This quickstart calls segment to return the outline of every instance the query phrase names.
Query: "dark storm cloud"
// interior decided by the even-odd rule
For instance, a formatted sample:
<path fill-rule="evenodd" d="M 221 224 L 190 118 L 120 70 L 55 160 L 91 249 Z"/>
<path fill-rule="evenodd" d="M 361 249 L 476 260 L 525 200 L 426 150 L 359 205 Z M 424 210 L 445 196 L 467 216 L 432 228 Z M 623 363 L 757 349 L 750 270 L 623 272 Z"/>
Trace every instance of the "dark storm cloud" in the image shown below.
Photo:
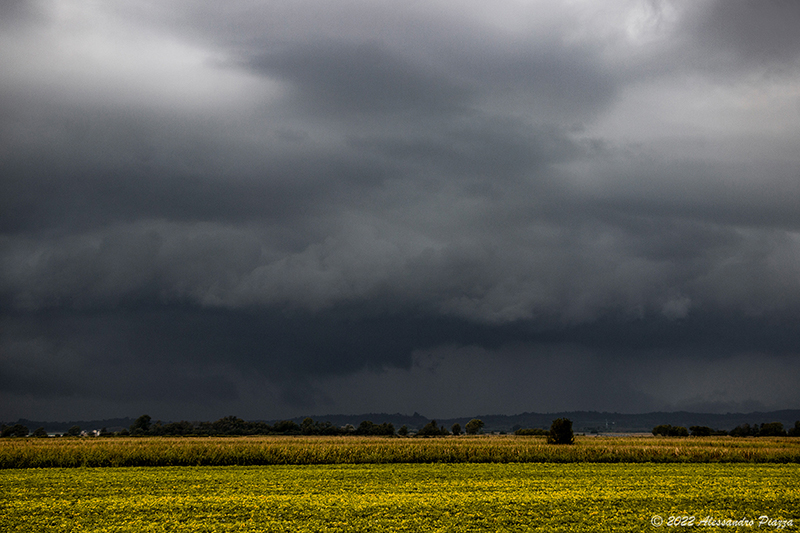
<path fill-rule="evenodd" d="M 404 313 L 363 315 L 363 309 L 338 309 L 321 314 L 288 316 L 273 312 L 227 312 L 181 307 L 138 309 L 113 314 L 51 312 L 19 320 L 9 319 L 4 341 L 3 386 L 7 392 L 44 398 L 87 397 L 106 402 L 134 401 L 142 396 L 197 411 L 200 406 L 234 404 L 257 417 L 258 408 L 241 404 L 241 384 L 246 378 L 287 385 L 278 393 L 289 408 L 313 409 L 318 379 L 348 379 L 351 374 L 371 368 L 376 374 L 360 374 L 366 391 L 382 380 L 380 367 L 413 371 L 420 363 L 411 353 L 455 345 L 483 351 L 481 366 L 498 367 L 478 379 L 466 365 L 475 363 L 471 354 L 445 351 L 423 364 L 431 388 L 450 390 L 457 399 L 437 399 L 437 408 L 454 410 L 473 401 L 458 400 L 458 391 L 467 387 L 471 395 L 505 395 L 503 382 L 527 381 L 524 390 L 530 389 L 530 380 L 561 376 L 576 383 L 568 399 L 575 408 L 586 402 L 601 402 L 597 408 L 620 409 L 636 396 L 650 408 L 659 408 L 652 398 L 626 381 L 625 365 L 657 365 L 664 362 L 666 353 L 684 352 L 678 360 L 704 362 L 725 366 L 732 351 L 768 350 L 772 356 L 794 355 L 800 334 L 795 323 L 735 318 L 727 321 L 710 315 L 691 322 L 645 319 L 605 319 L 593 324 L 549 328 L 519 324 L 491 327 L 458 320 L 408 315 Z M 605 378 L 612 392 L 597 382 L 598 376 L 584 373 L 593 366 L 615 372 Z M 547 380 L 533 388 L 552 395 L 566 394 L 550 387 Z M 383 402 L 379 392 L 360 392 L 372 401 Z M 346 395 L 359 394 L 359 385 L 351 383 Z M 510 348 L 518 353 L 510 360 L 501 352 Z M 544 359 L 540 366 L 533 364 L 531 352 Z M 519 398 L 511 402 L 521 411 L 525 404 Z M 397 390 L 386 390 L 388 395 L 401 393 Z M 437 374 L 448 369 L 452 376 Z M 530 396 L 519 389 L 519 397 Z M 424 396 L 414 401 L 427 403 Z"/>
<path fill-rule="evenodd" d="M 259 419 L 327 411 L 415 411 L 442 417 L 498 410 L 617 409 L 747 405 L 785 407 L 800 400 L 786 378 L 798 369 L 800 273 L 798 125 L 796 9 L 792 3 L 719 3 L 629 2 L 481 6 L 436 2 L 417 7 L 378 2 L 150 3 L 122 1 L 91 7 L 67 0 L 49 5 L 19 2 L 2 7 L 20 23 L 0 38 L 0 59 L 7 75 L 0 82 L 0 301 L 2 305 L 1 394 L 10 416 L 63 416 L 78 408 L 103 416 L 134 415 L 145 408 L 159 418 L 213 417 L 232 413 Z M 546 380 L 549 374 L 572 379 L 568 401 Z M 670 393 L 677 370 L 696 376 Z"/>
<path fill-rule="evenodd" d="M 355 44 L 344 42 L 321 42 L 312 44 L 296 43 L 286 49 L 253 60 L 249 63 L 253 69 L 292 83 L 297 92 L 291 97 L 299 100 L 298 104 L 314 113 L 352 114 L 357 113 L 395 113 L 407 111 L 426 113 L 457 108 L 465 102 L 468 90 L 406 61 L 374 42 Z"/>
<path fill-rule="evenodd" d="M 677 216 L 686 218 L 680 220 L 708 221 L 729 229 L 736 226 L 774 227 L 790 230 L 800 228 L 800 214 L 795 208 L 792 198 L 800 192 L 796 161 L 767 160 L 732 162 L 710 162 L 694 159 L 676 162 L 658 158 L 609 166 L 600 158 L 595 162 L 596 184 L 585 191 L 592 196 L 597 206 L 633 215 L 656 215 L 671 219 Z M 653 223 L 662 219 L 648 217 Z M 691 247 L 693 242 L 687 241 L 686 245 Z"/>
<path fill-rule="evenodd" d="M 212 149 L 198 143 L 180 156 L 158 161 L 136 158 L 101 166 L 91 165 L 91 154 L 68 156 L 36 161 L 10 157 L 6 168 L 21 179 L 9 179 L 3 185 L 4 199 L 1 203 L 0 227 L 9 232 L 34 231 L 55 227 L 72 227 L 79 230 L 145 218 L 185 221 L 214 221 L 281 220 L 286 223 L 338 195 L 349 187 L 377 185 L 392 171 L 391 167 L 380 168 L 344 155 L 330 154 L 310 154 L 306 156 L 276 155 L 268 161 L 208 162 L 204 169 L 201 163 Z"/>
<path fill-rule="evenodd" d="M 28 24 L 43 20 L 42 7 L 39 2 L 28 0 L 9 0 L 0 4 L 0 27 L 10 28 L 22 24 Z"/>
<path fill-rule="evenodd" d="M 731 55 L 752 65 L 760 67 L 772 67 L 776 64 L 787 63 L 797 65 L 796 61 L 800 52 L 800 37 L 796 31 L 800 18 L 800 5 L 789 0 L 770 0 L 766 1 L 746 0 L 738 0 L 733 2 L 718 1 L 711 3 L 699 19 L 695 28 L 698 43 L 717 51 L 715 58 L 719 59 L 727 55 Z"/>

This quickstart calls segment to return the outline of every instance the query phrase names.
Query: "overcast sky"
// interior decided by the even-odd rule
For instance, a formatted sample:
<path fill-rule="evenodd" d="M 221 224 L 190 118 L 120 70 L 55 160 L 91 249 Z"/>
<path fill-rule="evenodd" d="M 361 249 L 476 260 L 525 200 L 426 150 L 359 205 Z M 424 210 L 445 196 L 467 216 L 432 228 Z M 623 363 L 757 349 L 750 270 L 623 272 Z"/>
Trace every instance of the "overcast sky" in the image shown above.
<path fill-rule="evenodd" d="M 677 410 L 716 412 L 800 408 L 800 1 L 557 1 L 163 0 L 5 0 L 0 8 L 0 419 L 68 420 L 149 414 L 155 419 L 278 418 L 336 413 L 395 412 L 443 417 L 583 410 L 634 412 Z"/>

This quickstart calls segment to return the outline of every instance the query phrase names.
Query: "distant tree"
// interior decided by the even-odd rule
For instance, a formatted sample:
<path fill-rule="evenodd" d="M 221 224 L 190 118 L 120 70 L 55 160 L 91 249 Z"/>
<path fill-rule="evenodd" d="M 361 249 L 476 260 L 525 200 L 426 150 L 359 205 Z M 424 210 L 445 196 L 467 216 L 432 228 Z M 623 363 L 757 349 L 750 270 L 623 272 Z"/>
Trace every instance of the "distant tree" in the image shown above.
<path fill-rule="evenodd" d="M 46 431 L 43 427 L 39 427 L 33 432 L 32 436 L 38 438 L 43 438 L 48 437 L 48 435 Z"/>
<path fill-rule="evenodd" d="M 301 422 L 300 428 L 301 434 L 306 435 L 312 435 L 316 433 L 316 429 L 315 424 L 312 418 L 308 417 Z"/>
<path fill-rule="evenodd" d="M 550 444 L 574 444 L 574 436 L 572 428 L 572 421 L 565 418 L 560 418 L 553 421 L 546 441 Z"/>
<path fill-rule="evenodd" d="M 69 428 L 66 434 L 68 436 L 76 437 L 81 435 L 81 428 L 77 425 L 73 425 L 73 426 Z"/>
<path fill-rule="evenodd" d="M 751 426 L 746 423 L 738 426 L 731 430 L 729 434 L 735 437 L 741 437 L 754 436 L 758 433 L 758 429 L 759 429 L 757 425 Z"/>
<path fill-rule="evenodd" d="M 375 435 L 374 431 L 375 425 L 372 421 L 362 421 L 359 426 L 355 430 L 355 435 Z"/>
<path fill-rule="evenodd" d="M 656 426 L 652 431 L 653 435 L 658 436 L 667 436 L 684 437 L 689 436 L 689 431 L 685 427 L 681 426 L 672 426 L 667 424 Z"/>
<path fill-rule="evenodd" d="M 691 433 L 691 436 L 698 437 L 704 437 L 711 436 L 714 432 L 711 427 L 701 426 L 691 426 L 689 429 Z"/>
<path fill-rule="evenodd" d="M 437 436 L 441 436 L 449 434 L 448 430 L 444 426 L 438 427 L 435 420 L 431 420 L 429 423 L 424 426 L 421 430 L 417 432 L 417 436 L 430 437 Z"/>
<path fill-rule="evenodd" d="M 314 434 L 321 435 L 338 435 L 342 433 L 342 430 L 338 427 L 334 426 L 331 422 L 327 421 L 325 422 L 316 422 L 314 429 Z"/>
<path fill-rule="evenodd" d="M 385 422 L 380 424 L 376 424 L 370 421 L 362 421 L 358 428 L 355 429 L 354 434 L 358 435 L 375 436 L 392 436 L 396 433 L 393 424 Z"/>
<path fill-rule="evenodd" d="M 673 432 L 672 436 L 683 437 L 687 437 L 689 436 L 689 432 L 685 427 L 681 426 L 674 426 L 673 428 Z"/>
<path fill-rule="evenodd" d="M 549 435 L 549 431 L 544 429 L 538 428 L 518 428 L 514 433 L 515 435 L 520 436 L 545 436 Z"/>
<path fill-rule="evenodd" d="M 759 429 L 757 436 L 787 436 L 785 431 L 782 423 L 778 422 L 773 422 L 771 423 L 762 423 Z"/>
<path fill-rule="evenodd" d="M 668 436 L 669 434 L 669 430 L 671 427 L 671 425 L 659 425 L 655 427 L 654 427 L 651 433 L 655 436 Z"/>
<path fill-rule="evenodd" d="M 276 423 L 272 428 L 272 433 L 291 435 L 296 435 L 300 433 L 300 426 L 294 422 L 290 420 L 284 420 Z"/>
<path fill-rule="evenodd" d="M 398 431 L 398 435 L 403 436 L 407 436 L 409 432 L 408 427 L 405 425 L 403 425 Z"/>
<path fill-rule="evenodd" d="M 134 422 L 130 427 L 130 433 L 133 435 L 139 435 L 146 434 L 149 432 L 151 424 L 151 417 L 145 414 L 137 418 Z"/>
<path fill-rule="evenodd" d="M 251 432 L 252 434 L 265 435 L 269 434 L 272 429 L 266 422 L 261 421 L 257 422 L 250 422 Z"/>
<path fill-rule="evenodd" d="M 471 435 L 475 435 L 481 432 L 484 425 L 483 421 L 479 419 L 471 419 L 466 425 L 465 429 L 467 434 Z"/>
<path fill-rule="evenodd" d="M 385 422 L 378 425 L 375 429 L 376 435 L 389 436 L 395 436 L 395 429 L 393 424 Z"/>
<path fill-rule="evenodd" d="M 193 423 L 186 421 L 180 421 L 167 424 L 160 426 L 159 429 L 161 435 L 170 435 L 183 436 L 197 434 L 198 432 Z M 151 432 L 153 432 L 153 428 L 151 428 Z"/>
<path fill-rule="evenodd" d="M 16 424 L 12 426 L 4 426 L 0 433 L 0 437 L 26 437 L 29 433 L 29 429 L 25 426 L 21 424 Z"/>
<path fill-rule="evenodd" d="M 461 435 L 461 427 L 459 423 L 454 423 L 451 428 L 453 435 L 457 436 Z"/>
<path fill-rule="evenodd" d="M 800 421 L 796 421 L 794 427 L 789 429 L 788 431 L 788 435 L 794 437 L 800 437 Z"/>
<path fill-rule="evenodd" d="M 212 424 L 212 430 L 215 435 L 244 435 L 249 433 L 248 423 L 242 419 L 232 415 L 221 418 Z M 298 426 L 292 422 L 296 428 Z"/>

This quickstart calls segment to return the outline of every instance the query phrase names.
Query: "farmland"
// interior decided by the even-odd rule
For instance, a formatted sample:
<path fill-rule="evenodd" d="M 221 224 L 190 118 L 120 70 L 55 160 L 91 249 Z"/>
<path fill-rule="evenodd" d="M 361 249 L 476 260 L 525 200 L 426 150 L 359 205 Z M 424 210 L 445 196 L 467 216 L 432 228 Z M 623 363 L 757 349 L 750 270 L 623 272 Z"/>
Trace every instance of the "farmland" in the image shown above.
<path fill-rule="evenodd" d="M 764 515 L 773 520 L 797 521 L 800 504 L 800 474 L 796 464 L 704 464 L 462 463 L 458 464 L 388 464 L 237 466 L 221 467 L 173 467 L 16 469 L 0 471 L 0 530 L 9 531 L 439 531 L 649 531 L 655 516 L 667 521 L 676 516 L 694 517 L 695 525 L 702 520 L 757 520 Z M 705 526 L 704 531 L 751 530 Z"/>
<path fill-rule="evenodd" d="M 792 438 L 577 438 L 574 446 L 553 446 L 536 437 L 481 436 L 422 439 L 337 437 L 144 438 L 2 439 L 0 452 L 0 531 L 237 531 L 655 531 L 654 522 L 668 529 L 670 520 L 703 527 L 703 531 L 796 530 L 800 521 L 800 439 Z M 743 521 L 750 526 L 730 527 L 731 521 Z"/>
<path fill-rule="evenodd" d="M 0 440 L 0 468 L 166 466 L 203 466 L 295 464 L 480 463 L 538 462 L 665 463 L 717 462 L 728 463 L 800 463 L 800 438 L 670 438 L 639 437 L 615 438 L 578 437 L 574 446 L 549 446 L 542 437 L 479 436 L 423 439 L 392 438 L 324 437 L 96 438 L 7 439 Z"/>

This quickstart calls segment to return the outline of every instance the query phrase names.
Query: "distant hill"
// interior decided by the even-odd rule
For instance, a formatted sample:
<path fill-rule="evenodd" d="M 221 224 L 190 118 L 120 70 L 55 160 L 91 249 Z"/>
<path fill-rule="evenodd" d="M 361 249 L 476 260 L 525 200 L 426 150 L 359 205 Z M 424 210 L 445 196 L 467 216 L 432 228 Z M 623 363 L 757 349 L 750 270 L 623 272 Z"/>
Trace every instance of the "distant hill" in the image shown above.
<path fill-rule="evenodd" d="M 622 433 L 651 432 L 654 427 L 663 424 L 688 427 L 696 425 L 722 430 L 730 430 L 745 423 L 751 425 L 772 422 L 781 422 L 787 429 L 794 426 L 795 421 L 800 420 L 800 410 L 779 410 L 781 411 L 718 414 L 683 412 L 656 412 L 640 414 L 628 414 L 588 411 L 545 413 L 524 413 L 512 415 L 479 415 L 468 417 L 436 419 L 437 424 L 449 428 L 455 423 L 459 423 L 463 429 L 472 418 L 480 418 L 484 423 L 484 432 L 503 432 L 510 433 L 519 428 L 548 428 L 555 418 L 568 418 L 573 421 L 573 429 L 579 433 Z M 405 425 L 411 430 L 418 430 L 432 420 L 416 412 L 412 415 L 376 413 L 353 415 L 337 415 L 310 416 L 314 421 L 327 422 L 339 427 L 349 424 L 357 427 L 363 420 L 377 423 L 392 423 L 396 430 Z M 37 421 L 21 419 L 4 423 L 8 425 L 21 424 L 33 431 L 42 426 L 48 433 L 63 433 L 76 424 L 84 431 L 105 428 L 109 431 L 118 431 L 131 425 L 135 420 L 127 417 L 101 420 L 58 422 Z M 289 419 L 299 424 L 306 416 Z M 262 420 L 272 425 L 282 419 Z"/>

